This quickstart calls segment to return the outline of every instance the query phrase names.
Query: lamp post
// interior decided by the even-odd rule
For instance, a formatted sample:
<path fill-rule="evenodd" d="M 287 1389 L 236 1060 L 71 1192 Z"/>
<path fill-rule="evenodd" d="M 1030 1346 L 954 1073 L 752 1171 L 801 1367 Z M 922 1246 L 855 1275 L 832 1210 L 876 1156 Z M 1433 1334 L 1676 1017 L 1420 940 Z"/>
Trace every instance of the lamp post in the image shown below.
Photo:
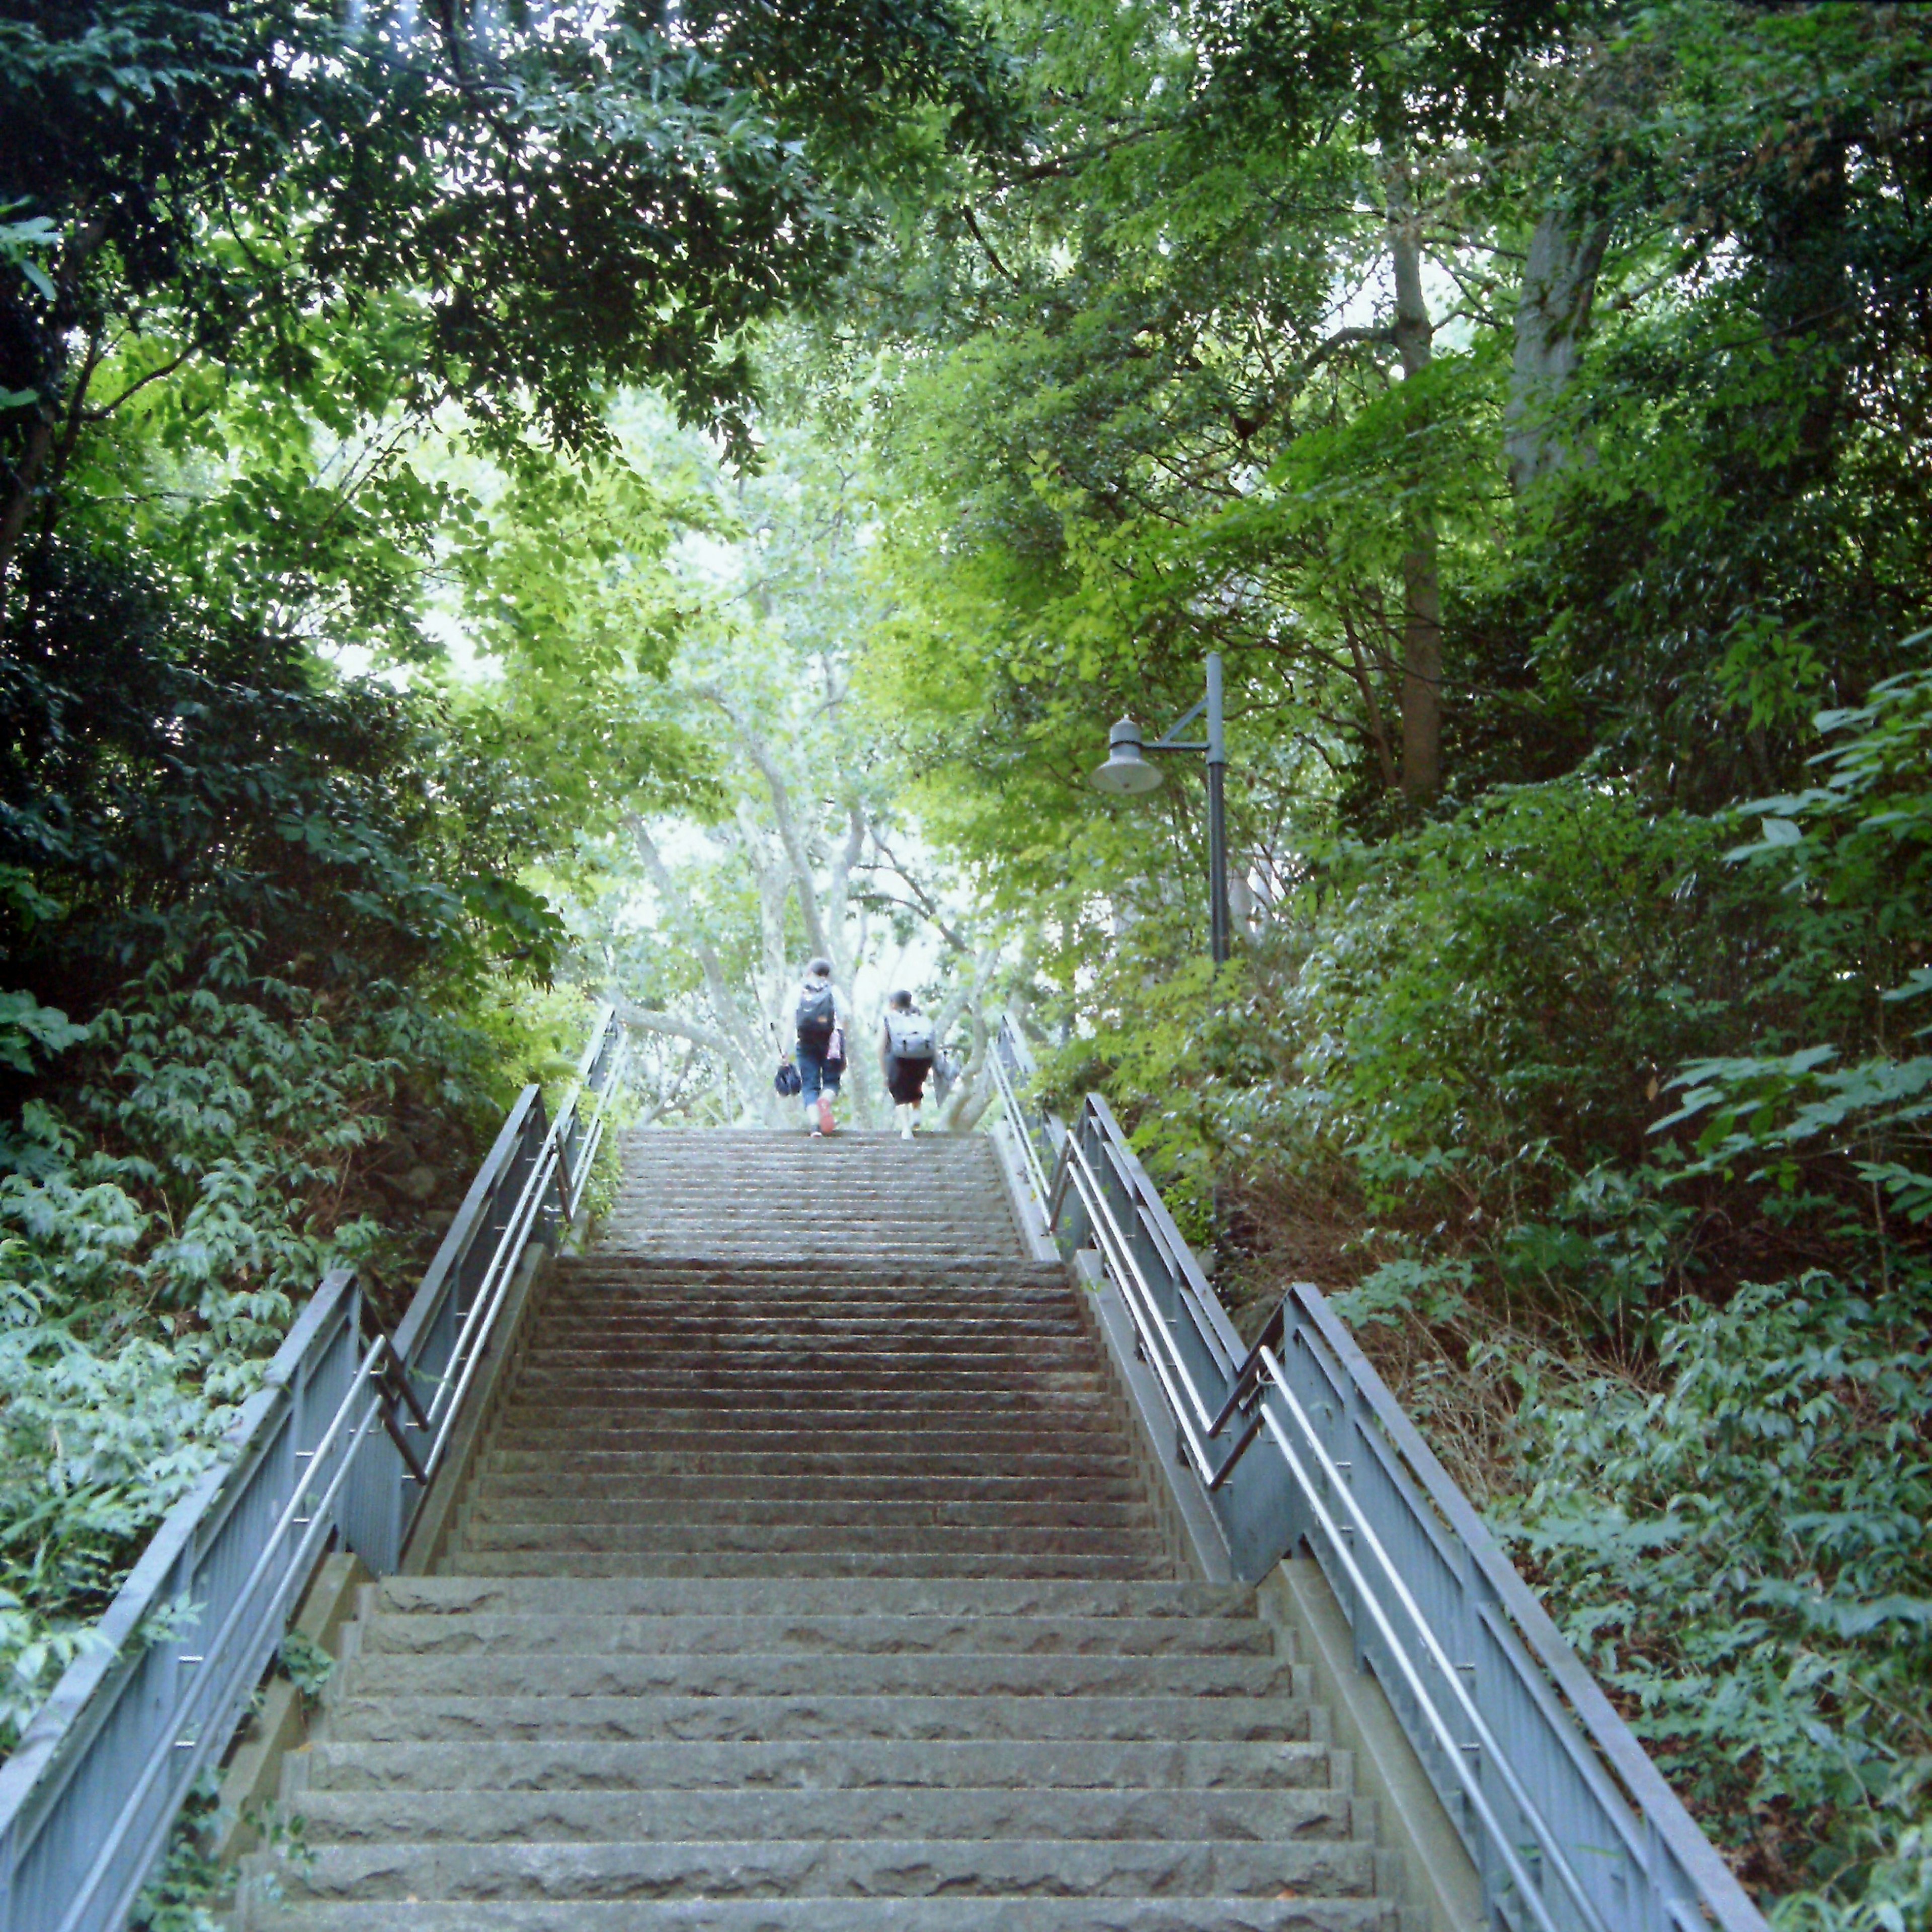
<path fill-rule="evenodd" d="M 1205 754 L 1208 796 L 1210 957 L 1217 967 L 1230 958 L 1231 926 L 1228 908 L 1224 796 L 1225 744 L 1223 726 L 1222 660 L 1218 652 L 1210 652 L 1206 658 L 1207 694 L 1153 744 L 1144 746 L 1141 728 L 1125 716 L 1111 728 L 1108 759 L 1093 775 L 1091 783 L 1102 793 L 1117 796 L 1141 796 L 1159 788 L 1164 772 L 1144 755 L 1146 752 L 1192 752 Z M 1185 741 L 1175 736 L 1205 712 L 1207 736 L 1204 741 Z"/>

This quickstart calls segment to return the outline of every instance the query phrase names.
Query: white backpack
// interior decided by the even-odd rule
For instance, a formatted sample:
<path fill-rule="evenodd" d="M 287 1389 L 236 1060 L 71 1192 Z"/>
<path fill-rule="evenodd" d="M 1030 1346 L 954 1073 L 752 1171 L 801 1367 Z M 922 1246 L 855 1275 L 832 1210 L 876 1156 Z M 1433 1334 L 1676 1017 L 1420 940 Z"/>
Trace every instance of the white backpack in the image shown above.
<path fill-rule="evenodd" d="M 886 1027 L 889 1053 L 901 1062 L 932 1064 L 936 1055 L 932 1022 L 924 1014 L 893 1010 L 886 1015 Z"/>

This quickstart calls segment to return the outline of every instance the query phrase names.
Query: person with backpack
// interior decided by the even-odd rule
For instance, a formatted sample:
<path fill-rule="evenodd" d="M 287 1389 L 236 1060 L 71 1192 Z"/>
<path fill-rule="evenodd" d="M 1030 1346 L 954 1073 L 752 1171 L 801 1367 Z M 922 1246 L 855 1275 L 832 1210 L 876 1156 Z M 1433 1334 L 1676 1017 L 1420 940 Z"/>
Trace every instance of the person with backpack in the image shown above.
<path fill-rule="evenodd" d="M 886 1084 L 898 1118 L 902 1138 L 911 1138 L 916 1125 L 926 1077 L 934 1069 L 938 1049 L 931 1021 L 918 1010 L 910 992 L 902 990 L 891 994 L 884 1018 L 881 1047 L 881 1064 Z"/>
<path fill-rule="evenodd" d="M 841 998 L 832 984 L 831 962 L 820 957 L 808 962 L 800 989 L 796 1014 L 796 1053 L 802 1100 L 807 1127 L 814 1136 L 833 1132 L 832 1103 L 845 1063 L 844 1015 Z"/>

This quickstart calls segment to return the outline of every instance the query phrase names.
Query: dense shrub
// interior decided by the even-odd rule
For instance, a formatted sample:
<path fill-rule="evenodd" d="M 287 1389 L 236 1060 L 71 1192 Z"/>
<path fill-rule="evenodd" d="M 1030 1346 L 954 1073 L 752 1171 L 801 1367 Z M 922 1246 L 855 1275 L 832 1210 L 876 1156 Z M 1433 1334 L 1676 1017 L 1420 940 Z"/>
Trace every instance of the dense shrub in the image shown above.
<path fill-rule="evenodd" d="M 1666 1324 L 1652 1388 L 1606 1375 L 1545 1398 L 1534 1360 L 1520 1365 L 1524 1388 L 1516 1446 L 1526 1492 L 1499 1504 L 1496 1520 L 1527 1563 L 1562 1624 L 1714 1838 L 1738 1850 L 1746 1880 L 1774 1894 L 1824 1888 L 1820 1907 L 1860 1897 L 1869 1863 L 1921 1807 L 1932 1732 L 1932 1376 L 1925 1340 L 1932 1280 L 1867 1296 L 1822 1276 L 1740 1291 L 1722 1310 L 1690 1303 Z"/>
<path fill-rule="evenodd" d="M 179 977 L 159 964 L 67 1050 L 62 1102 L 31 1101 L 4 1149 L 10 1171 L 0 1181 L 0 1744 L 8 1741 L 109 1598 L 162 1513 L 199 1478 L 302 1302 L 328 1267 L 353 1262 L 376 1293 L 399 1306 L 492 1126 L 504 1069 L 484 1037 L 400 986 L 374 984 L 353 1004 L 249 975 L 247 944 L 232 938 L 197 975 Z"/>
<path fill-rule="evenodd" d="M 1791 1923 L 1901 1928 L 1928 1922 L 1927 1765 L 1932 1762 L 1932 1061 L 1921 1030 L 1932 967 L 1932 672 L 1889 680 L 1859 710 L 1828 715 L 1813 786 L 1710 818 L 1679 812 L 1588 772 L 1509 788 L 1372 847 L 1338 842 L 1312 855 L 1304 892 L 1216 984 L 1198 964 L 1162 965 L 1162 932 L 1136 927 L 1082 1006 L 1082 1031 L 1052 1060 L 1061 1094 L 1098 1080 L 1218 1258 L 1222 1287 L 1251 1322 L 1292 1273 L 1317 1276 L 1447 1461 L 1512 1541 L 1560 1620 L 1753 1886 L 1786 1898 Z"/>

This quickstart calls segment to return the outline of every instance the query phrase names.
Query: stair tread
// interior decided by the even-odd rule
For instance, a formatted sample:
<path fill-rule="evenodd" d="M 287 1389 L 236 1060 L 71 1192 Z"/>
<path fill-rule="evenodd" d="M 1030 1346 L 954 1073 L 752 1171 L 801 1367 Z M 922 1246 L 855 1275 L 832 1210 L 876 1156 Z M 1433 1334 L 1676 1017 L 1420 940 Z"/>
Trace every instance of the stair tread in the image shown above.
<path fill-rule="evenodd" d="M 780 1888 L 794 1898 L 1047 1892 L 1049 1896 L 1153 1892 L 1170 1897 L 1311 1888 L 1331 1896 L 1366 1892 L 1373 1883 L 1373 1849 L 1346 1839 L 1297 1842 L 1162 1838 L 857 1839 L 590 1841 L 557 1840 L 315 1844 L 288 1881 L 296 1894 L 437 1889 L 458 1897 L 475 1893 L 496 1899 L 520 1889 L 541 1898 L 568 1892 L 656 1900 L 675 1888 L 706 1897 L 766 1896 Z"/>
<path fill-rule="evenodd" d="M 451 1617 L 416 1617 L 392 1612 L 373 1619 L 364 1635 L 363 1655 L 380 1652 L 451 1654 L 660 1652 L 694 1655 L 712 1652 L 871 1655 L 892 1652 L 980 1654 L 1004 1653 L 1056 1657 L 1082 1654 L 1275 1654 L 1274 1634 L 1256 1618 L 1012 1616 L 920 1617 L 888 1615 L 620 1615 L 478 1613 Z"/>
<path fill-rule="evenodd" d="M 1348 1796 L 1316 1786 L 1182 1792 L 1162 1786 L 1040 1790 L 971 1786 L 727 1791 L 669 1789 L 406 1791 L 341 1791 L 310 1786 L 301 1802 L 309 1843 L 466 1843 L 501 1840 L 604 1844 L 825 1839 L 887 1840 L 1190 1840 L 1264 1844 L 1290 1840 L 1347 1840 L 1354 1828 Z"/>
<path fill-rule="evenodd" d="M 1308 1736 L 1309 1707 L 1278 1695 L 1250 1698 L 1169 1695 L 1070 1696 L 911 1694 L 897 1696 L 656 1695 L 553 1697 L 538 1694 L 479 1697 L 450 1694 L 385 1694 L 374 1697 L 342 1696 L 331 1711 L 332 1736 L 398 1742 L 444 1738 L 508 1742 L 513 1737 L 554 1740 L 576 1736 L 610 1742 L 656 1737 L 757 1741 L 803 1738 L 1117 1738 L 1160 1742 L 1218 1738 L 1264 1742 Z"/>
<path fill-rule="evenodd" d="M 1374 1898 L 1226 1898 L 1068 1899 L 1029 1894 L 1022 1897 L 842 1898 L 830 1927 L 823 1900 L 766 1897 L 752 1900 L 672 1899 L 652 1901 L 648 1924 L 666 1932 L 1394 1932 L 1395 1909 Z M 640 1932 L 636 1900 L 466 1899 L 458 1903 L 295 1900 L 277 1906 L 268 1924 L 284 1932 Z"/>
<path fill-rule="evenodd" d="M 888 1786 L 900 1790 L 1108 1788 L 1112 1786 L 1246 1792 L 1327 1784 L 1347 1774 L 1334 1768 L 1342 1756 L 1325 1744 L 1301 1738 L 1258 1743 L 1226 1740 L 830 1739 L 730 1741 L 384 1743 L 322 1738 L 308 1754 L 309 1790 L 732 1790 L 771 1792 Z"/>

